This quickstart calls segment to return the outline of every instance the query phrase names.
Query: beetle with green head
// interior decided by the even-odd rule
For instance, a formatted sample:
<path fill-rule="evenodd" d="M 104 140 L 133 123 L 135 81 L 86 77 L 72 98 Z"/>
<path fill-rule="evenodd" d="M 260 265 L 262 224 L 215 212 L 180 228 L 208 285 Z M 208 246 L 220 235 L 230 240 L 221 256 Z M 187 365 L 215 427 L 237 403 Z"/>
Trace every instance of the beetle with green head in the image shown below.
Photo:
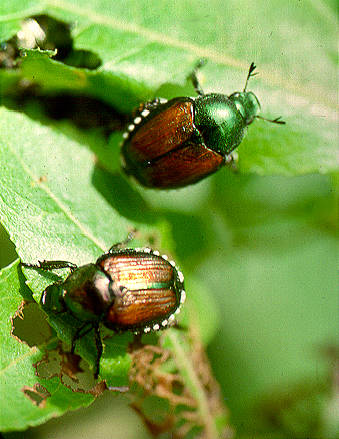
<path fill-rule="evenodd" d="M 248 81 L 254 75 L 255 65 L 251 64 L 248 73 L 244 89 L 228 96 L 223 94 L 215 93 L 205 94 L 200 85 L 196 74 L 205 62 L 201 60 L 190 75 L 197 97 L 179 97 L 169 100 L 159 98 L 141 105 L 138 112 L 123 135 L 124 141 L 122 148 L 122 164 L 126 173 L 133 176 L 138 182 L 147 187 L 162 189 L 168 189 L 186 186 L 197 182 L 226 165 L 233 165 L 236 160 L 235 155 L 231 153 L 238 147 L 245 135 L 248 127 L 254 120 L 258 118 L 277 124 L 285 124 L 278 118 L 271 120 L 259 116 L 260 106 L 259 100 L 253 92 L 247 91 Z"/>

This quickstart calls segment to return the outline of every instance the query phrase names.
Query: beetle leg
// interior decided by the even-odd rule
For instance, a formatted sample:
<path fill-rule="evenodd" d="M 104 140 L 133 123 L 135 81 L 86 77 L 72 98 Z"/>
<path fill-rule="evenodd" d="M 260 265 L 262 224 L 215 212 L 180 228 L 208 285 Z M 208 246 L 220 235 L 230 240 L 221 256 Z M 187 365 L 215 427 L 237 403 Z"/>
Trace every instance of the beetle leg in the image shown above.
<path fill-rule="evenodd" d="M 225 156 L 225 165 L 229 167 L 232 171 L 237 172 L 238 172 L 238 163 L 239 157 L 237 152 L 235 151 L 233 151 L 233 152 Z"/>
<path fill-rule="evenodd" d="M 206 59 L 202 59 L 198 61 L 198 62 L 191 73 L 188 77 L 192 82 L 194 88 L 196 92 L 199 96 L 203 96 L 204 94 L 203 90 L 202 90 L 201 86 L 197 77 L 197 73 L 199 69 L 205 65 L 207 61 Z"/>
<path fill-rule="evenodd" d="M 79 339 L 83 337 L 87 334 L 94 328 L 94 333 L 96 346 L 97 350 L 96 367 L 94 375 L 94 378 L 97 379 L 99 374 L 100 360 L 102 355 L 103 349 L 100 333 L 98 324 L 95 324 L 86 322 L 78 328 L 75 334 L 72 339 L 71 354 L 74 354 L 76 342 Z"/>
<path fill-rule="evenodd" d="M 186 332 L 188 331 L 188 327 L 179 323 L 175 320 L 171 326 L 171 327 L 181 331 L 185 331 Z"/>
<path fill-rule="evenodd" d="M 78 268 L 76 264 L 66 261 L 49 261 L 43 260 L 45 261 L 40 261 L 39 260 L 37 264 L 32 264 L 21 262 L 21 265 L 28 268 L 40 268 L 45 270 L 49 270 L 65 268 L 70 268 L 71 271 L 73 271 L 77 268 Z"/>
<path fill-rule="evenodd" d="M 71 350 L 71 354 L 74 354 L 76 342 L 79 339 L 83 337 L 93 329 L 93 325 L 91 321 L 91 323 L 85 322 L 84 324 L 77 329 L 72 339 Z M 86 328 L 86 329 L 83 333 L 82 331 Z"/>
<path fill-rule="evenodd" d="M 100 362 L 103 350 L 102 342 L 99 329 L 99 325 L 95 325 L 94 328 L 95 341 L 97 349 L 96 369 L 94 374 L 94 378 L 97 379 L 99 374 Z"/>

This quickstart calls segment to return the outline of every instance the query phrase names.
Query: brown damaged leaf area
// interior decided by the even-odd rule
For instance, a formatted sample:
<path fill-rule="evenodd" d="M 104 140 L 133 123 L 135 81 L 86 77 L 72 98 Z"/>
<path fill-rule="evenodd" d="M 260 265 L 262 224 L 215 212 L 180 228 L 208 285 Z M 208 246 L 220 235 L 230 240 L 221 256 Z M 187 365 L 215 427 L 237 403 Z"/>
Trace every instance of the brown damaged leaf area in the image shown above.
<path fill-rule="evenodd" d="M 85 393 L 89 393 L 96 397 L 103 393 L 106 388 L 105 382 L 94 383 L 93 372 L 87 367 L 87 363 L 83 361 L 84 369 L 79 365 L 82 360 L 80 356 L 71 353 L 63 349 L 63 344 L 59 341 L 56 349 L 51 350 L 47 350 L 42 359 L 34 365 L 36 371 L 36 375 L 45 379 L 50 379 L 57 376 L 62 384 L 74 392 Z"/>
<path fill-rule="evenodd" d="M 32 403 L 40 408 L 44 408 L 46 404 L 46 401 L 49 396 L 51 396 L 47 389 L 39 383 L 36 383 L 33 387 L 23 386 L 22 390 L 26 397 L 30 399 Z"/>
<path fill-rule="evenodd" d="M 94 383 L 93 374 L 85 364 L 85 371 L 80 365 L 81 359 L 78 355 L 72 354 L 65 349 L 60 341 L 52 338 L 52 332 L 45 315 L 36 302 L 30 302 L 22 301 L 16 312 L 11 319 L 12 327 L 11 334 L 18 342 L 27 344 L 31 348 L 36 347 L 43 350 L 45 349 L 45 353 L 41 360 L 34 364 L 35 374 L 38 378 L 49 379 L 58 377 L 61 383 L 75 392 L 88 393 L 98 397 L 106 388 L 105 382 Z M 37 382 L 33 388 L 27 387 L 23 388 L 25 395 L 31 399 L 34 404 L 43 407 L 44 400 L 50 396 L 48 392 L 43 392 L 39 391 L 41 385 Z M 57 346 L 52 349 L 47 349 L 47 344 Z"/>
<path fill-rule="evenodd" d="M 130 384 L 133 395 L 132 407 L 141 417 L 152 436 L 155 437 L 166 432 L 171 432 L 172 439 L 181 439 L 194 432 L 196 438 L 207 438 L 205 427 L 199 408 L 199 402 L 192 394 L 183 377 L 175 363 L 175 359 L 171 351 L 161 347 L 161 337 L 159 345 L 147 345 L 133 346 L 130 353 L 132 358 L 132 366 L 130 372 Z M 205 396 L 211 418 L 217 418 L 226 414 L 225 409 L 221 401 L 221 395 L 218 383 L 213 377 L 209 363 L 203 347 L 200 341 L 191 335 L 189 339 L 190 349 L 189 355 L 194 370 Z M 233 430 L 229 427 L 225 427 L 219 438 L 229 439 L 233 438 Z M 153 410 L 147 410 L 147 400 L 153 400 Z M 155 411 L 154 406 L 158 407 Z"/>

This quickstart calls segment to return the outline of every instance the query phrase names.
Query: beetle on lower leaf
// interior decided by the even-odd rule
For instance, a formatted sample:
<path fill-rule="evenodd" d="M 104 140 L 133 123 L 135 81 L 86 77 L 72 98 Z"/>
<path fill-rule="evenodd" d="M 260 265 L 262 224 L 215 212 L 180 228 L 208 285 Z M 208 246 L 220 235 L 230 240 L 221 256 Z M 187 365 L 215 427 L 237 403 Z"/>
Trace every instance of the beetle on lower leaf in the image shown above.
<path fill-rule="evenodd" d="M 243 91 L 234 93 L 229 96 L 215 93 L 205 94 L 200 86 L 196 74 L 197 70 L 205 63 L 200 61 L 190 76 L 198 97 L 179 97 L 169 100 L 159 98 L 141 105 L 132 123 L 128 125 L 127 130 L 123 135 L 124 140 L 121 151 L 123 168 L 128 175 L 132 175 L 138 182 L 147 187 L 162 189 L 167 189 L 183 187 L 197 182 L 226 165 L 233 166 L 236 159 L 236 153 L 231 154 L 239 145 L 246 133 L 247 127 L 257 118 L 278 124 L 286 124 L 279 118 L 269 120 L 258 115 L 260 104 L 255 94 L 250 91 L 246 91 L 249 79 L 254 76 L 255 64 L 251 64 Z"/>
<path fill-rule="evenodd" d="M 72 340 L 71 352 L 74 353 L 76 341 L 94 329 L 97 352 L 95 379 L 98 378 L 100 360 L 103 350 L 99 327 L 100 323 L 116 332 L 131 331 L 137 334 L 163 329 L 175 323 L 175 315 L 179 313 L 181 306 L 185 301 L 184 278 L 182 273 L 178 270 L 174 261 L 169 261 L 166 255 L 161 256 L 159 252 L 146 248 L 119 248 L 132 238 L 128 238 L 125 242 L 114 245 L 94 263 L 78 267 L 74 264 L 66 261 L 45 261 L 34 264 L 21 263 L 24 267 L 48 270 L 64 268 L 69 268 L 71 272 L 65 281 L 58 282 L 48 286 L 42 294 L 40 304 L 47 313 L 59 313 L 68 312 L 76 318 L 80 324 Z"/>

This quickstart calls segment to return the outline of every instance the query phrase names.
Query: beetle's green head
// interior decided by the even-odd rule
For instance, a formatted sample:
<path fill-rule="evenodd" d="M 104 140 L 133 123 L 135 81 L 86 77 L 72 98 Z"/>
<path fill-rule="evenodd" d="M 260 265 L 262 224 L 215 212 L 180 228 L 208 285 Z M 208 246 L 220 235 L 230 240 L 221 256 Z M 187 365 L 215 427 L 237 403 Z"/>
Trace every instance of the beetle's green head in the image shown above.
<path fill-rule="evenodd" d="M 242 92 L 236 92 L 229 96 L 229 99 L 234 102 L 237 109 L 243 118 L 246 126 L 247 125 L 251 124 L 258 114 L 260 110 L 260 104 L 258 99 L 254 93 L 246 91 L 248 83 L 250 78 L 256 75 L 258 73 L 253 73 L 256 68 L 255 64 L 252 62 L 249 68 L 248 74 L 246 79 L 245 86 Z"/>
<path fill-rule="evenodd" d="M 43 293 L 41 297 L 40 303 L 42 307 L 47 313 L 50 312 L 61 312 L 63 309 L 62 303 L 60 300 L 61 294 L 62 296 L 63 289 L 61 285 L 56 283 L 49 286 L 46 289 Z"/>
<path fill-rule="evenodd" d="M 229 99 L 233 101 L 237 109 L 242 116 L 246 125 L 251 124 L 260 111 L 260 104 L 258 99 L 253 92 L 242 91 L 244 92 L 236 92 L 229 96 Z"/>

